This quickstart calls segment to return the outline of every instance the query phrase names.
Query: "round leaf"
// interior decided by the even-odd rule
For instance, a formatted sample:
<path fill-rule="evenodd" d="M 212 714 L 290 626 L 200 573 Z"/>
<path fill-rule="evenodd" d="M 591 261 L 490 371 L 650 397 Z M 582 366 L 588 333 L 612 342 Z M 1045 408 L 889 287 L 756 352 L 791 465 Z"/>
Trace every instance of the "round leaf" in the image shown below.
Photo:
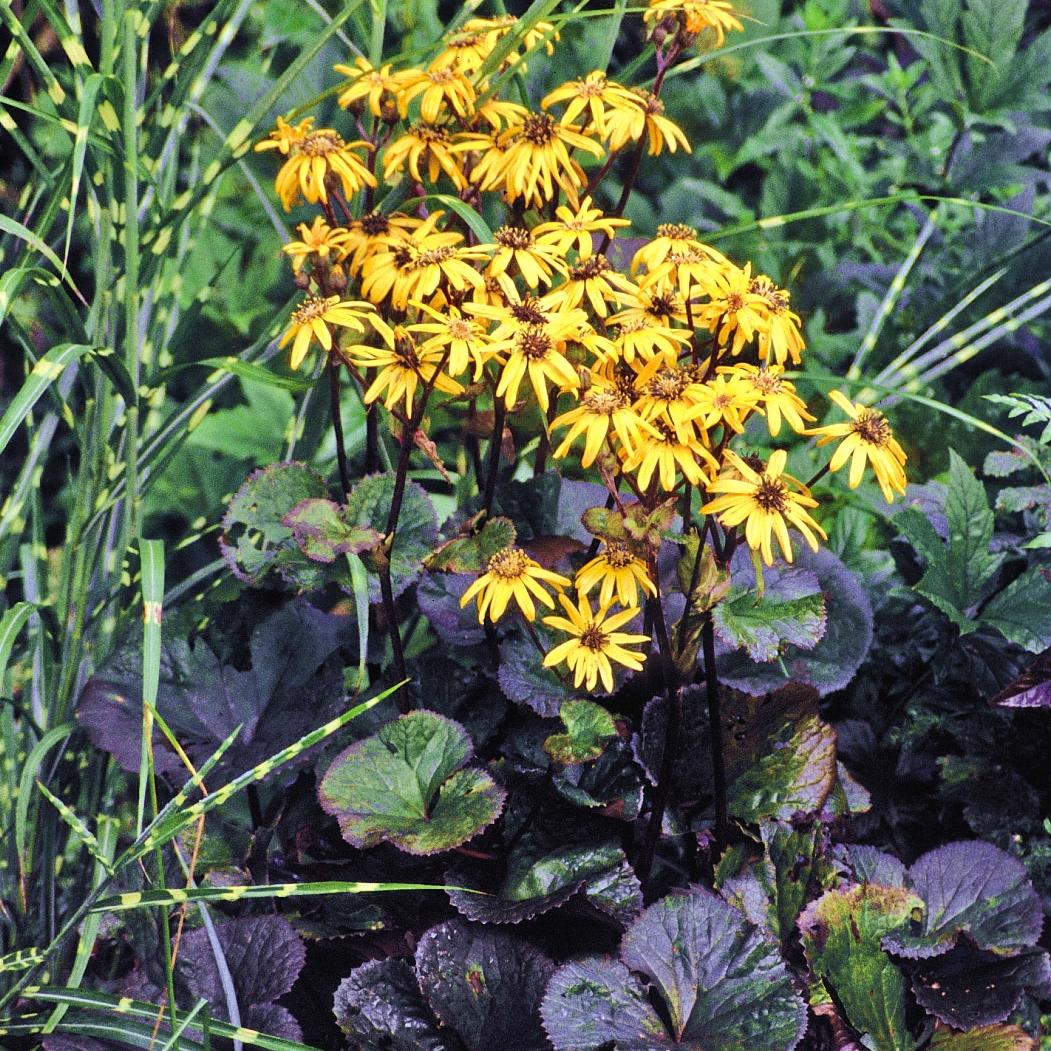
<path fill-rule="evenodd" d="M 560 710 L 560 716 L 567 729 L 567 733 L 548 736 L 544 744 L 544 749 L 555 761 L 564 765 L 573 765 L 593 761 L 601 756 L 606 743 L 616 735 L 616 725 L 610 713 L 600 705 L 586 700 L 572 700 L 563 703 Z"/>
<path fill-rule="evenodd" d="M 409 853 L 424 855 L 447 850 L 465 843 L 499 816 L 506 793 L 480 768 L 463 768 L 474 753 L 470 738 L 460 724 L 428 711 L 415 711 L 382 728 L 378 733 L 350 746 L 335 759 L 319 785 L 319 799 L 324 809 L 338 819 L 345 838 L 356 847 L 369 847 L 386 840 Z"/>

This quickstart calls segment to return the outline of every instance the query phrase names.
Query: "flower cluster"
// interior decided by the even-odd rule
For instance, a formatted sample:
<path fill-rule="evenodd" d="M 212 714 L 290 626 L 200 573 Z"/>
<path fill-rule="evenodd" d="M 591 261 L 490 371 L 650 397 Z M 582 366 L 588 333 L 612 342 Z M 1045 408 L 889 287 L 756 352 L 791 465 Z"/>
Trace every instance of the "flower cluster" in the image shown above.
<path fill-rule="evenodd" d="M 806 345 L 788 291 L 710 246 L 689 225 L 662 223 L 621 269 L 610 251 L 629 223 L 598 204 L 602 179 L 622 150 L 634 149 L 631 180 L 643 155 L 690 148 L 684 131 L 666 115 L 659 94 L 664 73 L 687 45 L 743 27 L 723 0 L 651 0 L 644 19 L 657 46 L 658 76 L 651 91 L 618 83 L 601 70 L 557 86 L 531 107 L 501 94 L 506 72 L 559 40 L 553 26 L 543 22 L 513 36 L 514 18 L 471 18 L 446 38 L 435 59 L 422 68 L 375 67 L 362 58 L 335 69 L 347 78 L 339 97 L 359 136 L 348 142 L 334 130 L 281 122 L 259 149 L 275 149 L 284 158 L 275 187 L 287 210 L 301 199 L 322 211 L 286 248 L 297 283 L 309 292 L 281 342 L 292 344 L 291 366 L 298 369 L 314 341 L 353 377 L 367 406 L 380 401 L 400 424 L 417 426 L 429 396 L 447 394 L 476 421 L 486 411 L 498 447 L 508 413 L 540 437 L 541 454 L 597 471 L 617 507 L 627 498 L 648 509 L 675 497 L 691 518 L 695 509 L 719 522 L 725 554 L 740 538 L 771 564 L 775 541 L 785 560 L 793 560 L 792 531 L 815 550 L 825 533 L 811 514 L 818 504 L 807 486 L 787 473 L 784 448 L 763 457 L 733 445 L 767 446 L 793 433 L 839 444 L 827 467 L 833 472 L 850 462 L 849 485 L 857 487 L 869 463 L 888 501 L 904 490 L 904 455 L 880 412 L 831 395 L 850 421 L 819 427 L 787 372 L 801 363 Z M 637 671 L 645 654 L 625 648 L 648 637 L 622 631 L 658 593 L 654 545 L 608 535 L 571 581 L 514 546 L 495 553 L 462 599 L 477 602 L 479 621 L 499 621 L 513 605 L 531 628 L 539 605 L 565 612 L 542 620 L 569 638 L 546 653 L 545 665 L 567 665 L 577 686 L 613 688 L 611 661 Z M 381 181 L 401 205 L 377 207 L 375 191 Z M 480 216 L 499 213 L 504 222 L 490 232 Z M 349 329 L 354 341 L 339 343 L 332 328 Z"/>

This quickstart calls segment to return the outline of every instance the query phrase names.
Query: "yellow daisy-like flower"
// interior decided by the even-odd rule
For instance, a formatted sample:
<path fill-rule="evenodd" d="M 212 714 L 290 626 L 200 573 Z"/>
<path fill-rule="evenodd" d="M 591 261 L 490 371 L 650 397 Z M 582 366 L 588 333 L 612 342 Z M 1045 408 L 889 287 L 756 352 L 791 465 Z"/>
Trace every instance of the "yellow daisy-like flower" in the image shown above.
<path fill-rule="evenodd" d="M 879 411 L 851 401 L 839 391 L 829 391 L 829 398 L 851 418 L 850 422 L 809 429 L 803 433 L 819 436 L 818 446 L 842 439 L 829 464 L 830 471 L 837 471 L 850 459 L 849 488 L 855 488 L 860 484 L 866 464 L 870 463 L 887 503 L 893 503 L 895 490 L 904 496 L 907 478 L 904 469 L 907 458 L 906 454 L 894 437 L 885 416 Z"/>
<path fill-rule="evenodd" d="M 805 402 L 796 394 L 794 385 L 782 377 L 784 367 L 776 364 L 759 366 L 749 363 L 741 363 L 731 366 L 721 366 L 717 371 L 738 376 L 749 382 L 762 399 L 759 411 L 765 414 L 770 434 L 776 437 L 780 432 L 783 419 L 795 432 L 804 433 L 806 428 L 805 421 L 813 422 L 815 418 L 808 412 Z"/>
<path fill-rule="evenodd" d="M 627 544 L 607 540 L 604 551 L 583 566 L 576 575 L 575 585 L 579 595 L 588 595 L 596 586 L 600 586 L 598 599 L 600 607 L 608 607 L 615 599 L 623 607 L 639 606 L 638 588 L 651 597 L 657 595 L 656 585 L 651 579 L 645 562 L 632 552 Z"/>
<path fill-rule="evenodd" d="M 379 372 L 364 394 L 363 399 L 366 405 L 376 400 L 386 391 L 384 405 L 390 411 L 403 399 L 406 417 L 411 417 L 417 387 L 434 379 L 433 388 L 448 394 L 461 394 L 464 387 L 438 370 L 445 353 L 440 349 L 425 350 L 417 345 L 412 333 L 402 326 L 390 326 L 377 316 L 373 316 L 369 319 L 386 346 L 380 347 L 361 344 L 344 347 L 342 352 L 359 367 L 378 368 Z"/>
<path fill-rule="evenodd" d="M 358 103 L 367 104 L 370 113 L 378 119 L 391 112 L 396 105 L 396 97 L 410 77 L 417 72 L 413 70 L 392 72 L 392 65 L 388 63 L 376 69 L 364 56 L 354 58 L 353 65 L 338 64 L 333 67 L 335 71 L 351 79 L 351 84 L 337 97 L 338 104 L 346 110 Z"/>
<path fill-rule="evenodd" d="M 639 291 L 633 282 L 614 268 L 605 255 L 592 255 L 569 269 L 566 280 L 552 290 L 548 297 L 550 301 L 568 309 L 576 308 L 586 301 L 600 318 L 605 318 L 609 313 L 608 303 L 620 304 Z"/>
<path fill-rule="evenodd" d="M 358 301 L 342 301 L 339 296 L 324 297 L 310 296 L 293 312 L 288 328 L 282 336 L 278 346 L 282 348 L 292 341 L 290 368 L 297 370 L 307 354 L 311 342 L 316 339 L 326 353 L 333 349 L 333 341 L 330 325 L 346 328 L 359 332 L 364 331 L 364 322 L 366 318 L 375 323 L 374 309 L 371 304 Z"/>
<path fill-rule="evenodd" d="M 776 536 L 786 562 L 794 561 L 788 530 L 789 525 L 799 531 L 812 549 L 816 551 L 819 545 L 816 534 L 827 539 L 825 532 L 806 510 L 818 505 L 802 484 L 784 474 L 788 454 L 783 450 L 774 451 L 764 469 L 760 462 L 755 468 L 732 451 L 727 449 L 725 455 L 729 470 L 725 470 L 708 487 L 710 492 L 722 494 L 702 506 L 702 514 L 716 514 L 719 521 L 728 528 L 745 523 L 745 540 L 753 550 L 759 550 L 767 566 L 773 563 L 772 537 Z"/>
<path fill-rule="evenodd" d="M 672 425 L 681 441 L 686 442 L 695 433 L 691 421 L 696 418 L 695 410 L 699 402 L 698 396 L 701 390 L 697 368 L 691 364 L 677 365 L 663 357 L 655 357 L 639 372 L 636 385 L 640 395 L 635 407 L 645 419 L 652 422 L 663 417 Z"/>
<path fill-rule="evenodd" d="M 748 417 L 758 406 L 761 396 L 755 386 L 742 376 L 722 374 L 702 384 L 694 393 L 695 407 L 686 414 L 685 419 L 698 420 L 708 430 L 722 423 L 739 434 L 744 428 L 744 424 Z"/>
<path fill-rule="evenodd" d="M 454 231 L 438 231 L 434 228 L 444 212 L 433 212 L 421 226 L 405 239 L 395 238 L 384 248 L 379 249 L 366 260 L 362 268 L 362 293 L 376 304 L 388 297 L 395 309 L 404 310 L 410 299 L 427 300 L 433 295 L 444 280 L 450 288 L 460 291 L 483 284 L 483 278 L 472 265 L 474 261 L 486 258 L 488 253 L 484 247 L 463 245 L 463 236 Z"/>
<path fill-rule="evenodd" d="M 347 228 L 344 254 L 350 273 L 357 276 L 367 260 L 377 252 L 387 251 L 395 241 L 408 241 L 412 233 L 423 225 L 424 220 L 397 212 L 388 214 L 374 210 L 351 222 Z"/>
<path fill-rule="evenodd" d="M 570 153 L 574 148 L 600 159 L 604 153 L 602 146 L 582 132 L 579 126 L 559 123 L 548 113 L 530 113 L 519 123 L 512 125 L 496 136 L 494 149 L 486 151 L 471 174 L 482 190 L 502 189 L 510 201 L 523 200 L 526 206 L 542 206 L 555 197 L 559 187 L 573 204 L 577 204 L 577 191 L 587 183 L 583 170 Z"/>
<path fill-rule="evenodd" d="M 718 285 L 718 278 L 723 268 L 733 268 L 733 264 L 709 247 L 701 245 L 700 249 L 684 245 L 670 248 L 663 262 L 639 278 L 640 286 L 649 289 L 652 285 L 660 288 L 677 287 L 684 301 L 694 302 L 698 294 Z"/>
<path fill-rule="evenodd" d="M 444 114 L 444 110 L 448 107 L 463 121 L 473 116 L 476 93 L 473 85 L 462 72 L 452 66 L 433 64 L 425 71 L 415 71 L 404 77 L 402 86 L 397 97 L 399 112 L 403 119 L 407 116 L 409 106 L 414 98 L 422 94 L 420 114 L 422 120 L 428 124 L 436 124 Z"/>
<path fill-rule="evenodd" d="M 571 124 L 583 113 L 601 136 L 604 132 L 606 110 L 637 106 L 637 99 L 628 88 L 608 79 L 603 71 L 595 70 L 584 78 L 567 82 L 548 94 L 541 102 L 541 108 L 545 110 L 558 103 L 567 103 L 561 118 L 562 124 Z"/>
<path fill-rule="evenodd" d="M 747 263 L 744 269 L 729 264 L 712 271 L 710 284 L 703 290 L 711 299 L 694 309 L 694 319 L 698 326 L 702 325 L 715 334 L 722 345 L 730 344 L 732 353 L 736 355 L 762 331 L 767 328 L 770 312 L 769 304 L 761 294 L 752 291 L 751 263 Z"/>
<path fill-rule="evenodd" d="M 620 358 L 630 364 L 637 357 L 646 362 L 661 355 L 674 364 L 680 352 L 690 345 L 690 332 L 662 324 L 645 315 L 628 318 L 619 325 L 614 342 Z"/>
<path fill-rule="evenodd" d="M 633 408 L 631 398 L 616 385 L 594 377 L 591 386 L 582 396 L 578 405 L 555 419 L 551 426 L 552 431 L 568 426 L 570 430 L 554 453 L 555 458 L 565 457 L 578 437 L 585 435 L 585 446 L 580 461 L 583 468 L 589 467 L 597 457 L 608 435 L 615 434 L 625 452 L 631 454 L 639 442 L 648 434 L 654 434 L 653 428 L 642 419 Z"/>
<path fill-rule="evenodd" d="M 688 141 L 680 128 L 666 116 L 663 102 L 654 94 L 642 88 L 634 88 L 629 90 L 636 101 L 634 106 L 619 107 L 608 114 L 605 125 L 604 138 L 610 150 L 615 152 L 620 150 L 629 142 L 637 141 L 645 134 L 648 139 L 648 153 L 652 156 L 658 155 L 666 148 L 673 153 L 680 147 L 687 153 L 690 149 Z"/>
<path fill-rule="evenodd" d="M 628 457 L 623 465 L 626 472 L 633 474 L 640 489 L 647 490 L 655 473 L 663 490 L 670 492 L 677 487 L 680 473 L 693 486 L 708 486 L 711 476 L 702 466 L 702 460 L 713 472 L 718 470 L 718 462 L 698 435 L 691 431 L 682 439 L 676 429 L 663 420 L 657 419 L 652 424 L 657 436 L 643 438 L 633 455 Z"/>
<path fill-rule="evenodd" d="M 277 117 L 275 131 L 270 132 L 266 140 L 259 142 L 255 147 L 255 152 L 261 152 L 273 149 L 277 149 L 283 156 L 287 156 L 292 150 L 303 142 L 310 135 L 313 124 L 313 118 L 309 117 L 294 125 L 289 124 L 281 117 Z"/>
<path fill-rule="evenodd" d="M 447 305 L 442 312 L 422 302 L 412 304 L 430 316 L 434 320 L 408 325 L 409 330 L 429 337 L 421 345 L 421 351 L 426 353 L 448 347 L 450 352 L 446 370 L 453 376 L 459 376 L 472 362 L 474 366 L 473 380 L 477 381 L 481 376 L 485 362 L 491 354 L 489 350 L 490 337 L 485 326 L 473 318 L 463 316 L 459 308 Z"/>
<path fill-rule="evenodd" d="M 538 243 L 553 246 L 563 257 L 575 246 L 579 260 L 589 259 L 594 249 L 593 234 L 600 233 L 612 240 L 616 233 L 616 228 L 630 226 L 630 220 L 606 216 L 600 209 L 592 207 L 592 199 L 589 195 L 581 201 L 575 210 L 565 204 L 556 209 L 556 220 L 539 224 L 531 232 Z"/>
<path fill-rule="evenodd" d="M 751 282 L 750 291 L 762 297 L 766 302 L 769 312 L 766 326 L 758 331 L 758 355 L 765 360 L 771 357 L 780 365 L 790 358 L 795 365 L 799 363 L 805 346 L 800 330 L 800 317 L 789 309 L 790 297 L 788 291 L 778 288 L 767 276 L 759 275 Z"/>
<path fill-rule="evenodd" d="M 405 132 L 386 147 L 383 159 L 385 181 L 389 182 L 406 167 L 414 180 L 418 183 L 428 182 L 435 183 L 441 174 L 445 174 L 459 191 L 466 189 L 467 181 L 463 174 L 457 148 L 446 128 L 413 123 Z"/>
<path fill-rule="evenodd" d="M 492 34 L 476 31 L 458 30 L 448 34 L 444 38 L 445 47 L 434 60 L 432 67 L 449 67 L 467 75 L 475 73 L 484 63 L 493 48 L 493 39 Z"/>
<path fill-rule="evenodd" d="M 662 21 L 669 17 L 679 19 L 688 34 L 695 36 L 706 30 L 713 30 L 716 47 L 721 48 L 725 41 L 725 32 L 733 30 L 742 31 L 744 27 L 735 15 L 732 4 L 726 0 L 650 0 L 649 8 L 644 15 L 644 22 Z"/>
<path fill-rule="evenodd" d="M 509 296 L 514 295 L 514 282 L 508 270 L 513 263 L 530 288 L 535 288 L 540 284 L 551 285 L 553 272 L 565 273 L 566 267 L 559 252 L 551 245 L 537 244 L 531 232 L 523 226 L 502 226 L 494 232 L 495 250 L 492 259 L 485 271 L 486 276 L 495 278 Z"/>
<path fill-rule="evenodd" d="M 508 410 L 515 404 L 522 379 L 528 376 L 541 409 L 546 412 L 549 406 L 548 383 L 552 383 L 557 387 L 569 389 L 578 387 L 580 382 L 577 372 L 564 354 L 566 340 L 574 337 L 577 330 L 575 324 L 557 320 L 554 324 L 525 325 L 513 337 L 492 344 L 493 351 L 506 352 L 507 356 L 496 391 L 496 397 L 504 397 Z"/>
<path fill-rule="evenodd" d="M 683 298 L 677 291 L 674 285 L 666 282 L 651 282 L 640 288 L 636 288 L 630 296 L 626 296 L 623 301 L 625 308 L 610 317 L 609 322 L 613 324 L 622 324 L 641 319 L 647 321 L 669 326 L 674 322 L 687 323 L 687 315 Z"/>
<path fill-rule="evenodd" d="M 643 266 L 651 275 L 663 265 L 671 253 L 696 252 L 708 256 L 715 261 L 721 263 L 726 261 L 722 254 L 699 240 L 697 230 L 684 224 L 661 224 L 657 226 L 656 236 L 637 250 L 632 258 L 631 271 L 633 275 Z"/>
<path fill-rule="evenodd" d="M 311 227 L 304 223 L 299 224 L 297 228 L 302 240 L 290 242 L 282 247 L 282 251 L 291 256 L 293 272 L 298 275 L 308 259 L 327 265 L 331 259 L 337 259 L 344 255 L 350 232 L 344 228 L 331 226 L 320 216 L 316 216 Z"/>
<path fill-rule="evenodd" d="M 374 187 L 378 184 L 375 176 L 355 151 L 369 151 L 373 147 L 365 140 L 347 142 L 333 129 L 318 129 L 293 145 L 275 180 L 275 188 L 286 211 L 290 210 L 300 194 L 307 203 L 328 203 L 326 180 L 331 173 L 339 180 L 344 198 L 348 199 L 364 186 Z"/>
<path fill-rule="evenodd" d="M 552 667 L 564 663 L 574 674 L 574 689 L 583 685 L 592 692 L 600 679 L 606 691 L 612 693 L 614 689 L 612 661 L 634 671 L 641 670 L 647 654 L 628 650 L 626 646 L 650 641 L 649 636 L 618 631 L 639 614 L 638 607 L 629 607 L 609 616 L 607 607 L 601 606 L 595 614 L 586 595 L 580 594 L 576 607 L 563 594 L 558 597 L 567 617 L 549 616 L 543 618 L 543 623 L 569 634 L 572 638 L 554 647 L 546 656 L 543 663 L 544 667 Z"/>
<path fill-rule="evenodd" d="M 502 549 L 490 557 L 485 572 L 467 588 L 460 600 L 460 607 L 464 607 L 473 599 L 477 598 L 478 619 L 481 624 L 487 616 L 494 622 L 501 619 L 512 597 L 527 620 L 533 621 L 537 615 L 534 597 L 548 608 L 554 608 L 554 602 L 543 584 L 551 585 L 558 589 L 570 586 L 570 581 L 565 577 L 544 568 L 520 549 L 512 546 Z"/>

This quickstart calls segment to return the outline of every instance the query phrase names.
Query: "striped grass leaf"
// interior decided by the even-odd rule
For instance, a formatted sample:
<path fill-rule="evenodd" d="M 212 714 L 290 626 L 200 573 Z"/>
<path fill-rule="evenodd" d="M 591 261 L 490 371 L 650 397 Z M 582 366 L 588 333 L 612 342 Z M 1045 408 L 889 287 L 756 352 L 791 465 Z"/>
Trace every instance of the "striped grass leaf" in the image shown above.
<path fill-rule="evenodd" d="M 27 996 L 42 1003 L 63 1003 L 84 1011 L 94 1011 L 120 1016 L 107 1022 L 113 1028 L 109 1038 L 124 1039 L 125 1031 L 119 1026 L 132 1024 L 131 1019 L 149 1019 L 150 1026 L 146 1036 L 152 1034 L 158 1010 L 157 1005 L 131 999 L 68 987 L 38 986 L 25 990 Z M 208 1019 L 207 1030 L 213 1036 L 234 1040 L 270 1051 L 317 1051 L 316 1048 L 294 1041 L 271 1036 L 243 1027 L 237 1027 L 215 1019 Z M 38 1024 L 0 1021 L 0 1035 L 21 1033 L 30 1034 L 41 1031 Z M 100 1026 L 107 1024 L 99 1020 L 91 1034 L 105 1038 Z M 196 1044 L 192 1045 L 184 1040 L 179 1041 L 184 1048 L 202 1046 Z M 137 1047 L 151 1047 L 149 1043 L 145 1044 L 133 1043 Z M 161 1031 L 166 1037 L 169 1031 L 163 1026 Z M 82 1015 L 76 1024 L 85 1025 Z M 59 1031 L 70 1031 L 64 1026 L 59 1026 Z M 157 1046 L 154 1038 L 153 1050 Z"/>
<path fill-rule="evenodd" d="M 0 691 L 3 691 L 7 666 L 17 637 L 35 610 L 34 606 L 27 602 L 18 602 L 5 612 L 0 621 Z"/>
<path fill-rule="evenodd" d="M 114 875 L 115 871 L 109 858 L 104 854 L 97 838 L 88 828 L 81 818 L 67 805 L 50 791 L 41 781 L 37 780 L 36 786 L 43 796 L 51 803 L 67 825 L 80 845 L 104 868 L 108 875 Z"/>
<path fill-rule="evenodd" d="M 76 207 L 84 165 L 90 131 L 96 111 L 96 99 L 103 79 L 98 73 L 91 73 L 86 79 L 82 87 L 72 154 L 72 159 L 68 213 L 63 256 L 63 267 L 68 259 L 77 211 Z"/>
<path fill-rule="evenodd" d="M 302 393 L 314 387 L 316 381 L 298 376 L 286 376 L 275 373 L 273 370 L 237 357 L 211 357 L 170 367 L 164 370 L 154 378 L 154 383 L 159 386 L 172 376 L 187 369 L 202 367 L 208 367 L 214 370 L 208 376 L 206 382 L 213 383 L 221 377 L 228 374 L 295 393 Z"/>
<path fill-rule="evenodd" d="M 18 795 L 16 801 L 14 831 L 15 848 L 23 881 L 32 870 L 33 861 L 29 821 L 29 807 L 34 794 L 32 788 L 45 757 L 58 744 L 66 740 L 71 735 L 75 728 L 73 724 L 67 723 L 52 728 L 39 740 L 29 752 L 22 768 Z"/>
<path fill-rule="evenodd" d="M 65 343 L 54 347 L 37 360 L 25 382 L 0 419 L 0 455 L 2 453 L 21 424 L 48 387 L 61 375 L 68 365 L 92 350 L 90 345 Z"/>
<path fill-rule="evenodd" d="M 213 887 L 169 888 L 162 890 L 120 893 L 99 900 L 91 909 L 91 913 L 107 913 L 154 907 L 163 907 L 202 902 L 235 902 L 257 899 L 282 899 L 349 894 L 367 894 L 412 891 L 445 892 L 449 890 L 465 890 L 469 893 L 485 893 L 464 888 L 430 884 L 390 882 L 330 881 L 251 885 L 227 887 Z"/>
<path fill-rule="evenodd" d="M 41 950 L 34 948 L 29 948 L 8 953 L 0 957 L 0 973 L 10 973 L 28 969 L 44 962 L 45 957 Z"/>
<path fill-rule="evenodd" d="M 171 1030 L 165 1025 L 157 1029 L 153 1023 L 139 1023 L 126 1018 L 112 1019 L 97 1019 L 85 1016 L 76 1016 L 58 1023 L 50 1030 L 46 1030 L 46 1023 L 16 1022 L 6 1025 L 0 1024 L 0 1035 L 31 1037 L 53 1032 L 85 1037 L 106 1042 L 115 1041 L 122 1047 L 139 1048 L 145 1051 L 157 1051 L 157 1041 Z M 205 1044 L 183 1037 L 180 1041 L 181 1051 L 206 1051 Z M 153 1007 L 153 1017 L 157 1015 L 157 1008 Z"/>
<path fill-rule="evenodd" d="M 79 300 L 87 307 L 87 302 L 76 285 L 63 262 L 38 234 L 18 221 L 0 213 L 0 231 L 22 241 L 31 249 L 41 255 L 54 266 L 61 278 L 71 289 Z"/>
<path fill-rule="evenodd" d="M 666 79 L 681 76 L 691 72 L 710 62 L 747 49 L 792 39 L 879 34 L 920 38 L 964 53 L 977 60 L 990 66 L 994 64 L 990 58 L 973 49 L 949 38 L 907 26 L 887 26 L 865 25 L 811 30 L 789 31 L 743 41 L 710 51 L 678 64 L 669 71 Z"/>
<path fill-rule="evenodd" d="M 123 864 L 136 859 L 175 837 L 195 820 L 224 803 L 247 786 L 258 782 L 280 767 L 339 731 L 353 720 L 395 693 L 406 684 L 407 679 L 381 692 L 376 696 L 355 706 L 242 774 L 221 788 L 207 794 L 199 801 L 173 814 L 166 806 L 117 864 Z"/>
<path fill-rule="evenodd" d="M 847 371 L 848 378 L 857 379 L 861 374 L 862 363 L 876 346 L 880 334 L 885 323 L 895 308 L 904 289 L 910 273 L 919 259 L 930 238 L 937 228 L 938 209 L 936 206 L 927 217 L 914 243 L 891 282 Z"/>

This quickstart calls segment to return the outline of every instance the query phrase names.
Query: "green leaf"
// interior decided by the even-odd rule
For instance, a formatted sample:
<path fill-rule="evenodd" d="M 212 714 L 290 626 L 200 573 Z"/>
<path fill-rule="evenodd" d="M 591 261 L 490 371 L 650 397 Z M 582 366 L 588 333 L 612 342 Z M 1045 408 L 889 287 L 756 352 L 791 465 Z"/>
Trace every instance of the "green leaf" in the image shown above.
<path fill-rule="evenodd" d="M 912 1051 L 915 1046 L 905 1022 L 906 983 L 902 974 L 881 947 L 883 936 L 907 924 L 915 911 L 922 911 L 924 901 L 910 891 L 867 884 L 827 892 L 804 911 L 799 921 L 805 952 L 815 975 L 831 987 L 851 1026 L 864 1036 L 866 1045 L 885 1051 Z"/>
<path fill-rule="evenodd" d="M 824 635 L 826 620 L 824 598 L 813 575 L 790 568 L 779 573 L 783 587 L 760 596 L 750 589 L 735 588 L 714 608 L 713 621 L 721 636 L 734 645 L 743 647 L 754 661 L 767 662 L 776 660 L 784 644 L 791 644 L 805 650 L 813 649 Z M 799 587 L 793 587 L 784 579 L 794 573 L 802 578 Z"/>
<path fill-rule="evenodd" d="M 973 631 L 977 625 L 967 612 L 980 601 L 985 586 L 999 567 L 1003 556 L 990 551 L 994 520 L 983 485 L 960 457 L 950 449 L 950 468 L 945 510 L 949 534 L 947 543 L 943 543 L 930 523 L 914 508 L 906 508 L 896 516 L 895 521 L 901 531 L 927 562 L 927 570 L 915 589 L 952 620 L 963 634 Z"/>
<path fill-rule="evenodd" d="M 546 1031 L 557 1051 L 591 1051 L 614 1046 L 620 1051 L 662 1051 L 676 1046 L 734 1051 L 789 1051 L 797 1045 L 806 1027 L 806 1008 L 795 992 L 777 945 L 764 933 L 751 926 L 737 910 L 704 889 L 696 888 L 686 893 L 669 895 L 644 911 L 621 940 L 621 962 L 591 956 L 565 965 L 554 974 L 541 1009 Z M 646 977 L 650 996 L 635 974 Z M 656 1010 L 650 997 L 659 997 L 661 1013 Z"/>
<path fill-rule="evenodd" d="M 772 738 L 768 752 L 750 766 L 733 782 L 729 794 L 729 811 L 744 822 L 757 823 L 766 819 L 790 820 L 794 815 L 815 813 L 823 806 L 836 782 L 836 731 L 815 715 L 810 715 L 795 723 L 790 722 Z"/>
<path fill-rule="evenodd" d="M 333 563 L 338 556 L 345 554 L 359 554 L 374 547 L 382 541 L 382 536 L 377 530 L 350 524 L 345 519 L 344 508 L 333 501 L 319 498 L 312 498 L 300 502 L 282 518 L 282 524 L 289 528 L 295 541 L 308 559 L 324 563 Z"/>
<path fill-rule="evenodd" d="M 1036 1044 L 1032 1037 L 1021 1027 L 1013 1025 L 990 1025 L 964 1032 L 955 1032 L 948 1030 L 941 1030 L 935 1033 L 928 1051 L 1036 1051 Z"/>
<path fill-rule="evenodd" d="M 544 749 L 555 761 L 564 765 L 573 765 L 592 761 L 600 757 L 607 742 L 616 736 L 616 725 L 611 714 L 601 705 L 585 700 L 572 700 L 562 703 L 560 716 L 567 729 L 567 733 L 550 735 L 544 742 Z"/>
<path fill-rule="evenodd" d="M 35 363 L 23 385 L 0 418 L 0 454 L 4 451 L 17 429 L 49 386 L 59 377 L 68 365 L 93 349 L 89 345 L 65 343 L 54 347 L 45 354 Z"/>
<path fill-rule="evenodd" d="M 1042 567 L 1031 567 L 991 600 L 981 614 L 981 621 L 995 628 L 1009 640 L 1023 647 L 1031 653 L 1039 653 L 1051 644 L 1051 583 Z"/>
<path fill-rule="evenodd" d="M 397 597 L 416 581 L 422 572 L 424 561 L 437 539 L 437 514 L 425 490 L 418 483 L 407 481 L 393 545 L 388 554 L 393 594 Z M 392 472 L 366 476 L 356 482 L 347 502 L 344 517 L 348 524 L 371 528 L 382 534 L 386 532 L 388 515 L 394 495 L 395 476 Z M 369 601 L 376 604 L 382 599 L 376 561 L 367 555 L 362 559 L 369 570 Z"/>
<path fill-rule="evenodd" d="M 484 569 L 492 555 L 515 542 L 517 534 L 514 524 L 506 517 L 497 516 L 486 520 L 481 530 L 473 535 L 459 536 L 440 545 L 427 559 L 427 568 L 435 571 L 461 573 L 478 573 Z"/>
<path fill-rule="evenodd" d="M 464 768 L 474 751 L 466 731 L 457 723 L 429 711 L 415 711 L 386 726 L 375 735 L 352 745 L 333 760 L 318 789 L 322 807 L 338 819 L 346 840 L 361 849 L 386 841 L 409 853 L 427 855 L 464 844 L 498 817 L 506 795 L 488 773 L 476 768 Z"/>
<path fill-rule="evenodd" d="M 251 474 L 231 500 L 224 517 L 220 545 L 223 556 L 235 576 L 243 582 L 258 586 L 274 570 L 291 582 L 300 586 L 318 585 L 323 579 L 321 570 L 304 556 L 294 542 L 291 528 L 284 524 L 284 517 L 305 500 L 327 498 L 327 489 L 321 478 L 305 464 L 292 462 L 272 465 Z"/>
<path fill-rule="evenodd" d="M 976 109 L 981 110 L 987 105 L 999 81 L 1003 78 L 1020 42 L 1025 23 L 1027 0 L 970 0 L 961 15 L 964 43 L 995 64 L 991 65 L 976 56 L 967 56 L 965 60 L 972 86 L 971 98 Z"/>

